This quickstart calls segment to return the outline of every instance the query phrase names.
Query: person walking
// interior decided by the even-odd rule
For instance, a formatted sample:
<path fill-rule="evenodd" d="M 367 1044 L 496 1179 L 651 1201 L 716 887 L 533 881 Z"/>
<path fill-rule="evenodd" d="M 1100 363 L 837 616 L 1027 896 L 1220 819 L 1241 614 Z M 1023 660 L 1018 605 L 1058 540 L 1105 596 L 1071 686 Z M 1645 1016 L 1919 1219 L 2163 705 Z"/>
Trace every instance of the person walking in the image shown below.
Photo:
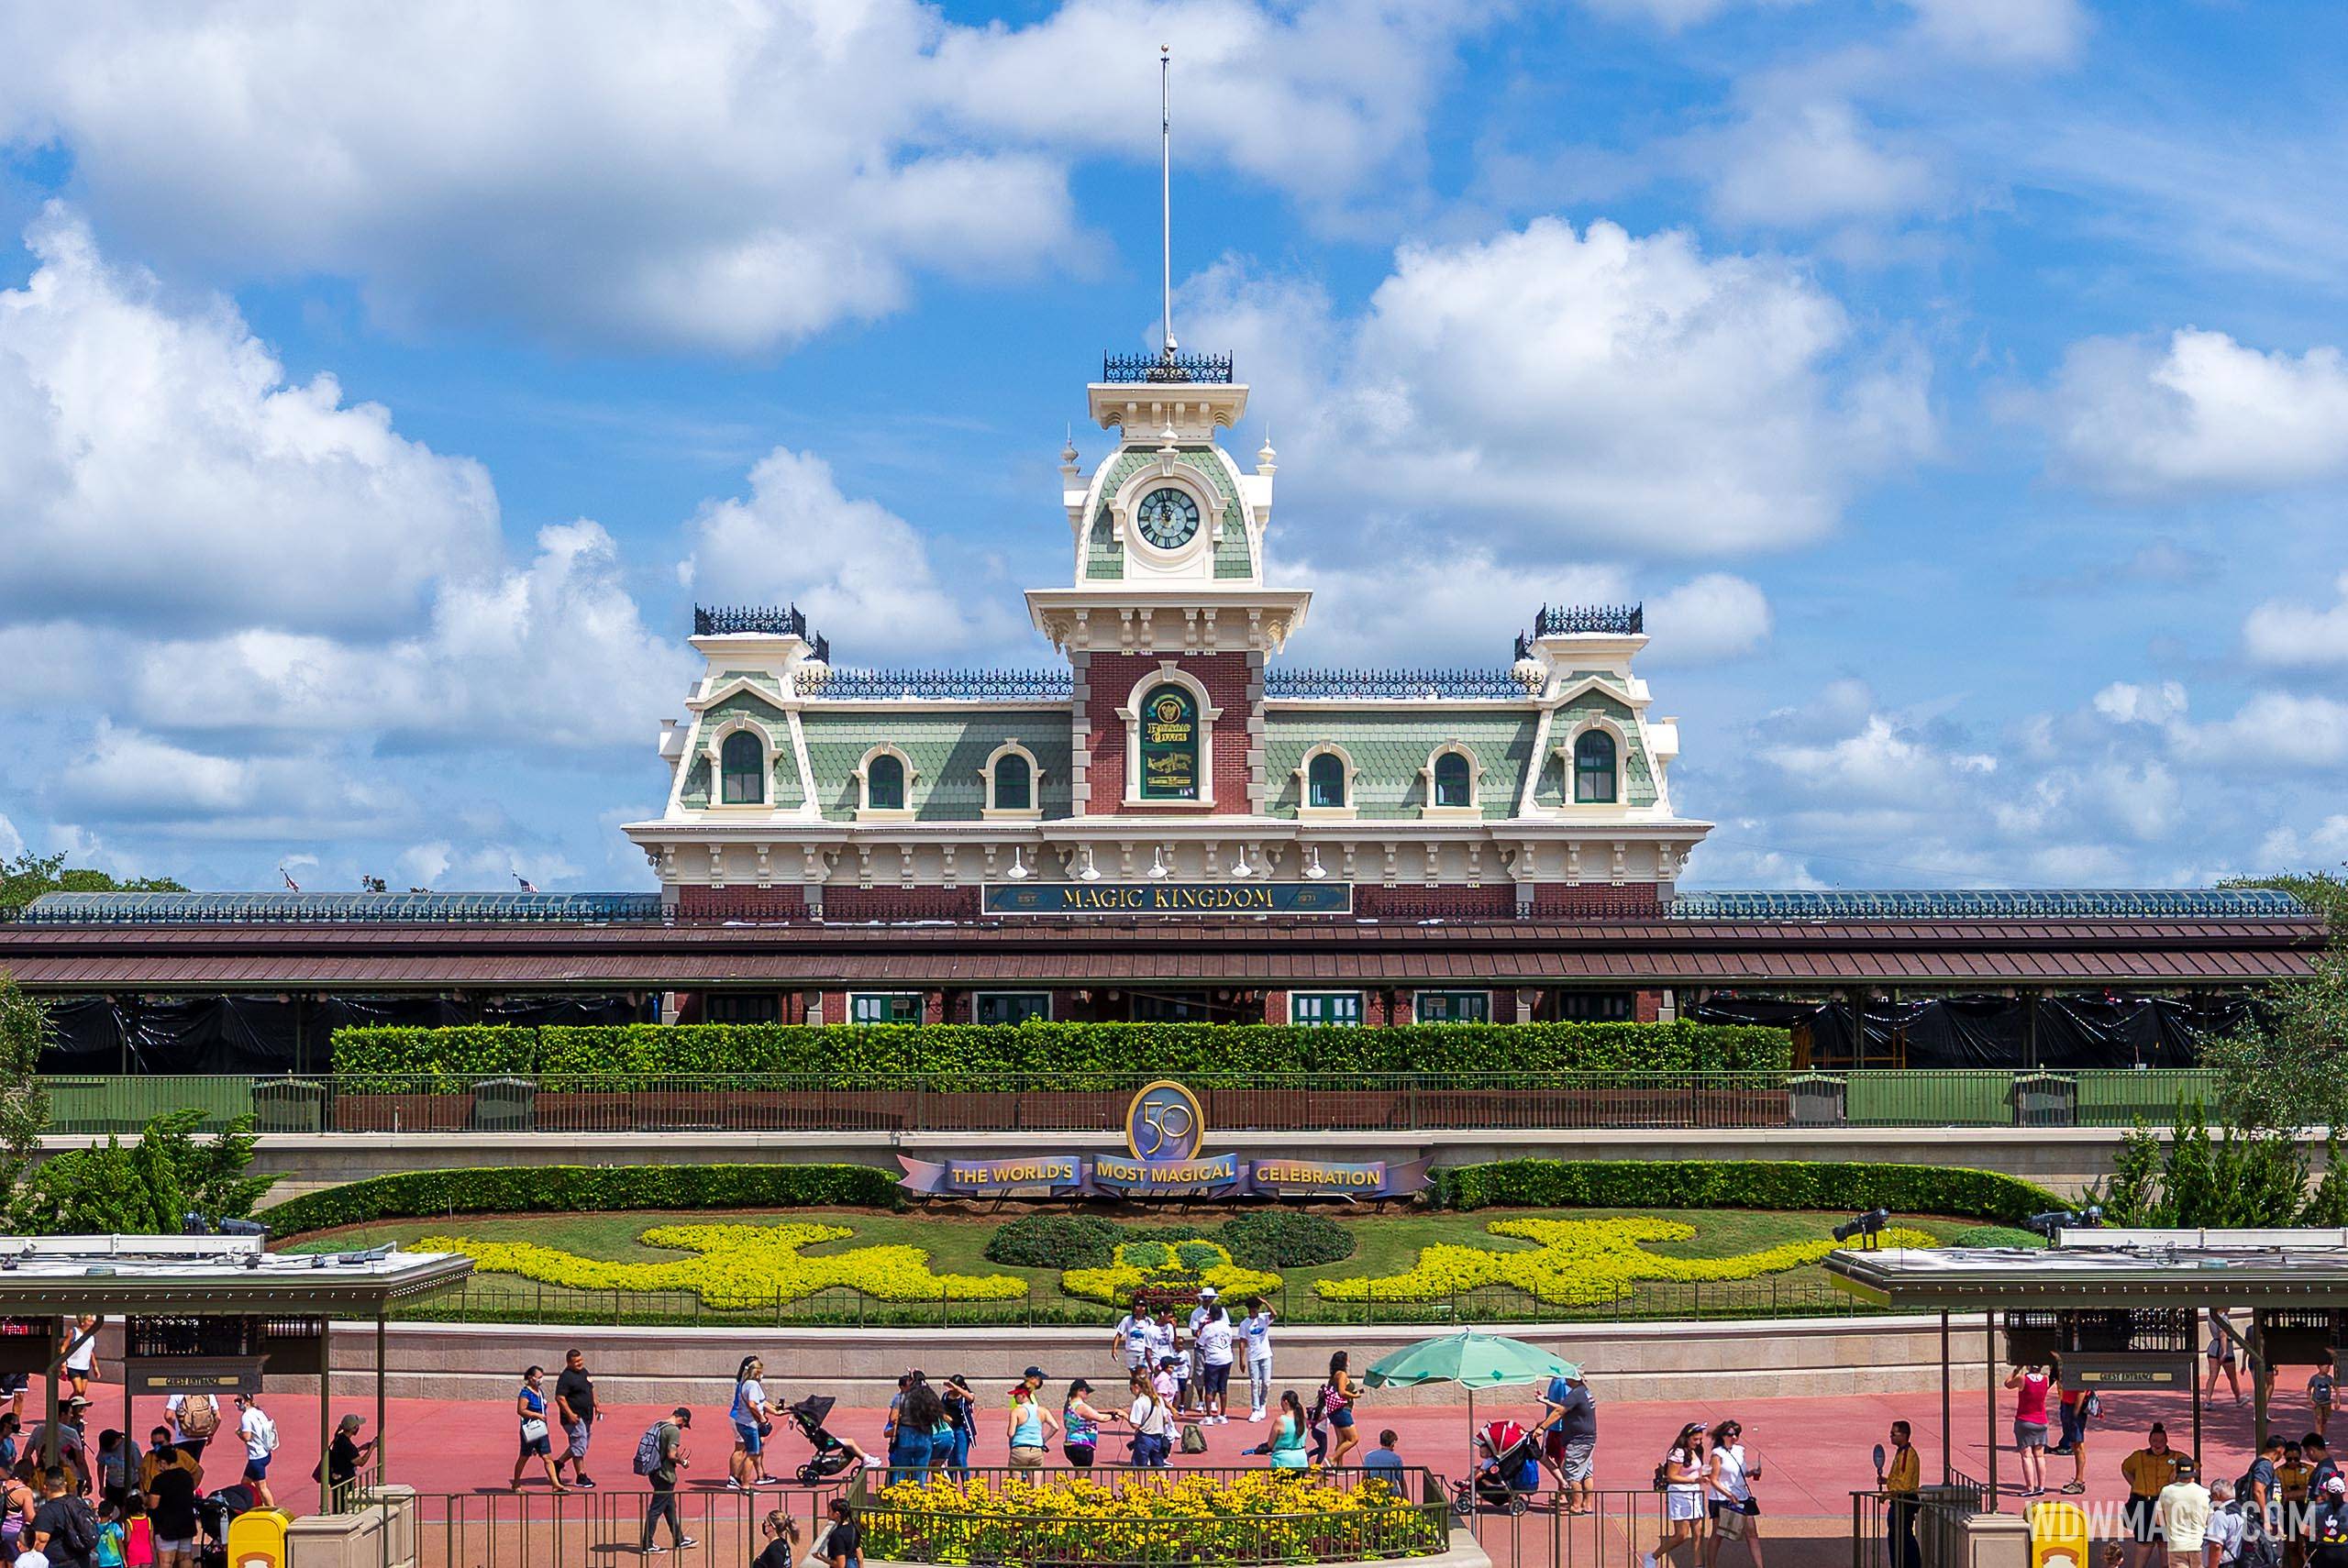
<path fill-rule="evenodd" d="M 1343 1467 L 1347 1454 L 1359 1444 L 1353 1406 L 1360 1391 L 1348 1374 L 1349 1353 L 1340 1350 L 1331 1355 L 1328 1375 L 1319 1397 L 1319 1411 L 1335 1433 L 1335 1445 L 1325 1461 L 1331 1468 Z"/>
<path fill-rule="evenodd" d="M 2176 1479 L 2176 1467 L 2183 1457 L 2170 1450 L 2164 1424 L 2154 1422 L 2148 1430 L 2146 1445 L 2128 1455 L 2120 1467 L 2129 1487 L 2122 1515 L 2131 1531 L 2130 1568 L 2143 1568 L 2146 1550 L 2160 1540 L 2155 1513 L 2159 1495 Z"/>
<path fill-rule="evenodd" d="M 1919 1568 L 1922 1550 L 1915 1532 L 1922 1473 L 1921 1455 L 1912 1444 L 1911 1423 L 1897 1419 L 1888 1430 L 1893 1449 L 1885 1473 L 1878 1476 L 1878 1485 L 1887 1496 L 1886 1526 L 1892 1568 Z"/>
<path fill-rule="evenodd" d="M 760 1523 L 760 1535 L 768 1542 L 752 1562 L 751 1568 L 797 1568 L 797 1555 L 802 1539 L 800 1526 L 786 1512 L 778 1508 L 769 1512 Z"/>
<path fill-rule="evenodd" d="M 1039 1470 L 1044 1464 L 1049 1442 L 1060 1433 L 1060 1421 L 1050 1412 L 1043 1408 L 1033 1388 L 1024 1380 L 1011 1389 L 1011 1405 L 1006 1414 L 1006 1430 L 1012 1467 L 1024 1470 Z"/>
<path fill-rule="evenodd" d="M 2179 1455 L 2175 1463 L 2175 1479 L 2156 1496 L 2154 1512 L 2156 1528 L 2165 1540 L 2168 1568 L 2203 1568 L 2204 1550 L 2212 1505 L 2211 1494 L 2198 1483 L 2196 1464 L 2190 1456 Z"/>
<path fill-rule="evenodd" d="M 257 1393 L 239 1392 L 235 1397 L 239 1412 L 238 1430 L 245 1445 L 246 1460 L 241 1479 L 254 1494 L 257 1507 L 274 1509 L 276 1503 L 267 1479 L 271 1461 L 280 1443 L 277 1424 L 260 1408 Z"/>
<path fill-rule="evenodd" d="M 2213 1397 L 2221 1373 L 2225 1378 L 2236 1406 L 2244 1403 L 2240 1386 L 2237 1355 L 2233 1341 L 2227 1330 L 2227 1314 L 2223 1309 L 2211 1307 L 2209 1310 L 2210 1332 L 2206 1351 L 2209 1366 L 2204 1396 Z"/>
<path fill-rule="evenodd" d="M 1251 1424 L 1264 1421 L 1271 1394 L 1272 1372 L 1272 1331 L 1276 1314 L 1259 1296 L 1247 1301 L 1248 1313 L 1240 1332 L 1246 1347 L 1246 1374 L 1250 1387 Z"/>
<path fill-rule="evenodd" d="M 1704 1568 L 1711 1568 L 1717 1562 L 1722 1540 L 1743 1540 L 1746 1545 L 1753 1568 L 1764 1568 L 1758 1518 L 1761 1510 L 1751 1484 L 1761 1475 L 1762 1464 L 1757 1455 L 1749 1455 L 1742 1442 L 1743 1428 L 1733 1419 L 1721 1421 L 1711 1432 L 1710 1456 L 1706 1470 L 1708 1507 L 1712 1527 L 1703 1555 Z"/>
<path fill-rule="evenodd" d="M 357 1435 L 363 1428 L 363 1419 L 356 1413 L 346 1413 L 339 1420 L 324 1466 L 328 1512 L 343 1512 L 343 1506 L 353 1495 L 360 1470 L 377 1445 L 377 1439 L 370 1438 L 361 1443 Z"/>
<path fill-rule="evenodd" d="M 1543 1436 L 1543 1462 L 1556 1477 L 1561 1511 L 1571 1516 L 1589 1512 L 1597 1427 L 1594 1400 L 1584 1378 L 1569 1375 L 1552 1378 L 1541 1395 L 1544 1413 L 1534 1430 Z"/>
<path fill-rule="evenodd" d="M 965 1375 L 958 1374 L 948 1376 L 939 1391 L 952 1431 L 948 1470 L 958 1479 L 967 1479 L 969 1468 L 969 1456 L 978 1430 L 977 1402 Z"/>
<path fill-rule="evenodd" d="M 1102 1412 L 1091 1404 L 1089 1397 L 1094 1390 L 1087 1379 L 1079 1378 L 1070 1383 L 1065 1397 L 1061 1418 L 1063 1452 L 1071 1465 L 1080 1468 L 1090 1468 L 1095 1463 L 1101 1424 L 1121 1419 L 1115 1411 Z"/>
<path fill-rule="evenodd" d="M 1704 1551 L 1704 1503 L 1708 1465 L 1705 1428 L 1699 1421 L 1683 1427 L 1656 1469 L 1666 1496 L 1665 1532 L 1655 1550 L 1643 1555 L 1644 1568 L 1656 1568 L 1681 1545 L 1691 1547 L 1691 1562 L 1701 1562 Z"/>
<path fill-rule="evenodd" d="M 2317 1370 L 2309 1379 L 2306 1386 L 2310 1404 L 2314 1429 L 2320 1436 L 2328 1433 L 2328 1423 L 2335 1389 L 2335 1364 L 2332 1353 L 2327 1350 L 2322 1354 Z"/>
<path fill-rule="evenodd" d="M 763 1361 L 756 1355 L 748 1355 L 739 1363 L 728 1417 L 737 1441 L 729 1459 L 727 1489 L 743 1490 L 760 1485 L 776 1484 L 765 1475 L 763 1454 L 765 1440 L 771 1431 L 774 1410 L 763 1386 Z"/>
<path fill-rule="evenodd" d="M 1227 1425 L 1228 1387 L 1235 1358 L 1235 1330 L 1220 1300 L 1210 1302 L 1204 1318 L 1194 1331 L 1195 1353 L 1199 1361 L 1200 1398 L 1203 1410 L 1202 1424 Z"/>
<path fill-rule="evenodd" d="M 2058 1364 L 2055 1371 L 2060 1443 L 2047 1451 L 2051 1453 L 2069 1455 L 2074 1461 L 2074 1476 L 2059 1489 L 2067 1496 L 2085 1494 L 2090 1422 L 2100 1416 L 2102 1410 L 2099 1394 L 2081 1389 L 2065 1377 Z"/>
<path fill-rule="evenodd" d="M 73 1397 L 87 1398 L 91 1382 L 97 1381 L 96 1340 L 101 1319 L 94 1315 L 83 1314 L 72 1320 L 67 1338 L 72 1346 L 63 1362 L 63 1369 L 70 1381 Z"/>
<path fill-rule="evenodd" d="M 543 1386 L 543 1368 L 534 1364 L 526 1369 L 515 1404 L 519 1430 L 519 1445 L 510 1482 L 510 1490 L 521 1491 L 524 1472 L 530 1459 L 537 1458 L 544 1469 L 550 1486 L 559 1495 L 569 1490 L 556 1471 L 551 1455 L 551 1432 L 548 1399 Z"/>
<path fill-rule="evenodd" d="M 2036 1497 L 2044 1494 L 2044 1457 L 2048 1426 L 2047 1408 L 2052 1379 L 2043 1366 L 2013 1364 L 2003 1386 L 2017 1393 L 2013 1430 L 2016 1445 L 2021 1456 L 2023 1497 Z"/>
<path fill-rule="evenodd" d="M 676 1496 L 681 1471 L 690 1467 L 690 1457 L 683 1441 L 692 1421 L 690 1408 L 680 1407 L 653 1427 L 640 1444 L 635 1466 L 646 1476 L 649 1487 L 640 1540 L 639 1554 L 664 1554 L 671 1549 L 655 1543 L 656 1523 L 666 1518 L 674 1548 L 682 1551 L 698 1543 L 683 1533 Z"/>
<path fill-rule="evenodd" d="M 566 1353 L 564 1369 L 557 1377 L 554 1394 L 555 1409 L 565 1439 L 565 1449 L 554 1461 L 558 1479 L 566 1463 L 572 1467 L 572 1485 L 581 1489 L 593 1489 L 596 1484 L 584 1469 L 593 1439 L 594 1424 L 604 1418 L 597 1406 L 593 1381 L 587 1369 L 582 1350 L 572 1348 Z"/>
<path fill-rule="evenodd" d="M 1126 1315 L 1120 1320 L 1113 1335 L 1112 1349 L 1128 1374 L 1154 1364 L 1155 1322 L 1140 1297 L 1136 1297 Z"/>
<path fill-rule="evenodd" d="M 1149 1378 L 1137 1371 L 1128 1382 L 1132 1400 L 1126 1417 L 1133 1434 L 1130 1463 L 1136 1467 L 1164 1468 L 1170 1447 L 1171 1418 L 1168 1407 Z"/>

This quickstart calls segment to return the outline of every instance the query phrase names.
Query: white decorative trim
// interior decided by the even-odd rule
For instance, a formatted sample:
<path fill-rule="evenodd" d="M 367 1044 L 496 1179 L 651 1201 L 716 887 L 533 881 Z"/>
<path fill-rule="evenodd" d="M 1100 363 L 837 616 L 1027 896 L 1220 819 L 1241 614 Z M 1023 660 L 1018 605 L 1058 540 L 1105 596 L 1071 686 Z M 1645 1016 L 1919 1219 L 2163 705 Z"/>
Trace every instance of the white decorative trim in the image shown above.
<path fill-rule="evenodd" d="M 1171 659 L 1159 659 L 1154 671 L 1145 675 L 1133 685 L 1124 702 L 1114 710 L 1125 731 L 1124 804 L 1144 809 L 1168 809 L 1185 812 L 1210 810 L 1214 806 L 1213 742 L 1215 723 L 1224 712 L 1213 703 L 1206 686 Z M 1167 683 L 1181 687 L 1192 695 L 1201 732 L 1199 745 L 1200 795 L 1194 802 L 1146 799 L 1140 794 L 1140 744 L 1139 715 L 1143 700 L 1151 690 Z"/>
<path fill-rule="evenodd" d="M 1293 773 L 1299 790 L 1297 813 L 1300 821 L 1351 820 L 1357 818 L 1360 769 L 1342 745 L 1329 740 L 1316 743 L 1303 753 Z M 1324 755 L 1336 757 L 1342 766 L 1345 804 L 1337 807 L 1319 807 L 1312 805 L 1310 775 L 1312 762 Z"/>
<path fill-rule="evenodd" d="M 1042 817 L 1041 796 L 1044 769 L 1031 750 L 1016 739 L 1007 739 L 987 756 L 981 770 L 984 786 L 984 802 L 981 812 L 982 820 L 1034 821 Z M 1029 806 L 1025 808 L 1000 808 L 995 803 L 995 770 L 1000 760 L 1006 756 L 1015 756 L 1024 760 L 1029 771 Z"/>
<path fill-rule="evenodd" d="M 710 769 L 710 795 L 705 810 L 737 812 L 767 812 L 773 810 L 774 790 L 773 771 L 779 753 L 764 723 L 738 714 L 729 716 L 706 734 L 703 752 Z M 727 740 L 737 734 L 747 734 L 758 744 L 760 755 L 761 798 L 756 801 L 726 801 L 724 798 L 723 750 Z"/>
<path fill-rule="evenodd" d="M 1585 714 L 1550 751 L 1560 759 L 1561 774 L 1560 809 L 1573 812 L 1616 812 L 1627 810 L 1628 762 L 1632 748 L 1632 736 L 1620 721 L 1605 714 Z M 1602 801 L 1581 801 L 1575 798 L 1577 780 L 1574 752 L 1581 734 L 1599 730 L 1610 734 L 1615 745 L 1614 799 Z"/>
<path fill-rule="evenodd" d="M 1485 768 L 1470 746 L 1456 738 L 1449 738 L 1433 749 L 1420 773 L 1424 801 L 1421 814 L 1423 819 L 1435 821 L 1473 819 L 1482 816 L 1482 783 Z M 1459 756 L 1466 760 L 1468 776 L 1468 798 L 1466 805 L 1449 806 L 1436 804 L 1435 770 L 1438 761 L 1447 754 Z"/>
<path fill-rule="evenodd" d="M 851 776 L 857 782 L 858 802 L 855 817 L 858 822 L 900 822 L 912 820 L 914 813 L 912 805 L 914 783 L 918 774 L 910 757 L 893 744 L 883 743 L 869 749 Z M 873 808 L 869 803 L 869 768 L 874 760 L 882 756 L 893 756 L 900 764 L 903 776 L 904 807 L 891 809 Z"/>
<path fill-rule="evenodd" d="M 1110 500 L 1113 534 L 1125 550 L 1158 572 L 1190 566 L 1203 553 L 1211 552 L 1219 539 L 1223 503 L 1213 486 L 1185 461 L 1165 458 L 1136 469 L 1121 483 Z M 1133 513 L 1140 500 L 1158 488 L 1175 488 L 1189 495 L 1200 512 L 1200 525 L 1190 540 L 1169 551 L 1143 540 Z"/>

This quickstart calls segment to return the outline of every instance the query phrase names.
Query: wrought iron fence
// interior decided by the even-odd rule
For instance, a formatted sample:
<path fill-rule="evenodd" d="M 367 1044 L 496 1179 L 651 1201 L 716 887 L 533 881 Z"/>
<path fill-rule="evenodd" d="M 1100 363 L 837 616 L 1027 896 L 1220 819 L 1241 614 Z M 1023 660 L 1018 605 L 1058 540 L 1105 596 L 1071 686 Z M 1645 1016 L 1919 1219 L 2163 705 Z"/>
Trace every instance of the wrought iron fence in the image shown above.
<path fill-rule="evenodd" d="M 515 1492 L 417 1493 L 397 1485 L 361 1488 L 353 1498 L 353 1512 L 380 1506 L 399 1519 L 379 1532 L 380 1543 L 362 1543 L 348 1561 L 430 1568 L 530 1568 L 635 1558 L 652 1527 L 648 1522 L 652 1495 L 639 1478 L 559 1495 L 533 1487 Z M 681 1558 L 698 1568 L 748 1568 L 767 1543 L 759 1524 L 776 1510 L 798 1525 L 803 1548 L 822 1529 L 830 1498 L 846 1491 L 843 1482 L 816 1486 L 789 1485 L 736 1491 L 696 1479 L 691 1472 L 674 1494 L 678 1529 L 673 1533 L 665 1517 L 658 1525 L 657 1544 L 670 1548 L 677 1534 L 695 1543 Z M 713 1439 L 703 1442 L 700 1469 L 721 1470 L 725 1446 Z"/>
<path fill-rule="evenodd" d="M 798 695 L 835 700 L 933 700 L 1069 701 L 1073 697 L 1073 672 L 1064 669 L 907 670 L 853 668 L 821 673 L 800 671 L 794 678 L 794 689 Z"/>
<path fill-rule="evenodd" d="M 1535 635 L 1543 636 L 1578 634 L 1639 635 L 1644 631 L 1644 604 L 1553 606 L 1544 604 L 1534 617 Z"/>
<path fill-rule="evenodd" d="M 1508 669 L 1384 669 L 1283 668 L 1265 672 L 1265 696 L 1268 699 L 1316 699 L 1337 698 L 1413 699 L 1448 698 L 1523 700 L 1527 694 L 1527 686 Z"/>
<path fill-rule="evenodd" d="M 769 606 L 703 606 L 696 604 L 693 609 L 694 635 L 712 635 L 745 634 L 807 637 L 807 616 L 794 604 L 786 608 Z"/>
<path fill-rule="evenodd" d="M 1234 363 L 1232 355 L 1185 355 L 1169 350 L 1160 354 L 1104 354 L 1102 380 L 1107 383 L 1179 382 L 1228 384 L 1234 381 Z"/>
<path fill-rule="evenodd" d="M 197 1108 L 210 1129 L 251 1113 L 263 1132 L 1021 1132 L 1120 1136 L 1128 1100 L 1153 1073 L 1076 1070 L 1047 1075 L 958 1072 L 880 1077 L 843 1068 L 839 1073 L 547 1074 L 360 1073 L 282 1077 L 129 1075 L 47 1077 L 52 1133 L 132 1132 L 166 1110 Z M 1603 1072 L 1553 1074 L 1257 1074 L 1202 1071 L 1184 1075 L 1216 1132 L 1389 1133 L 1566 1132 L 1637 1128 L 1678 1132 L 1783 1128 L 2119 1127 L 2172 1120 L 2184 1101 L 2213 1102 L 2215 1077 L 2201 1069 L 2084 1069 L 2072 1072 L 1892 1068 L 1842 1071 Z"/>

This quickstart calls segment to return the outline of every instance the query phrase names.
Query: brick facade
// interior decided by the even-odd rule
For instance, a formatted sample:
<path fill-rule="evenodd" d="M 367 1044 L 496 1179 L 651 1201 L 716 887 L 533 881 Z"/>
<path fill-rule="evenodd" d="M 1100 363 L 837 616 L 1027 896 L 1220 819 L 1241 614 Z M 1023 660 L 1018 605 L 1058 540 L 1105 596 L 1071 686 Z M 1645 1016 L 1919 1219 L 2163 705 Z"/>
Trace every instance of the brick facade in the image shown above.
<path fill-rule="evenodd" d="M 1125 805 L 1126 723 L 1117 713 L 1140 681 L 1157 673 L 1165 656 L 1094 653 L 1083 657 L 1079 674 L 1084 696 L 1076 755 L 1084 757 L 1085 774 L 1076 810 L 1082 815 L 1114 815 L 1145 811 L 1161 813 L 1187 809 L 1177 802 L 1156 801 L 1144 808 Z M 1247 812 L 1260 792 L 1261 745 L 1257 697 L 1260 677 L 1254 657 L 1243 651 L 1183 655 L 1169 661 L 1205 688 L 1211 703 L 1222 715 L 1212 723 L 1211 806 L 1196 808 L 1227 815 Z"/>
<path fill-rule="evenodd" d="M 724 921 L 795 921 L 804 919 L 808 911 L 799 887 L 764 889 L 736 886 L 718 888 L 687 883 L 680 888 L 677 918 L 686 922 Z"/>

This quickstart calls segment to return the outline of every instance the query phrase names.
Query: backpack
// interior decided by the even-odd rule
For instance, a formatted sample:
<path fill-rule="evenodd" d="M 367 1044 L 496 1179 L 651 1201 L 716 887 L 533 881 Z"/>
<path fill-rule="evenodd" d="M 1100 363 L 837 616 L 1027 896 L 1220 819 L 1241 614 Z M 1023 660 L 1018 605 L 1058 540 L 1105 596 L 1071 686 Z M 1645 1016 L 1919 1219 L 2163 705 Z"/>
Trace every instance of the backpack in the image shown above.
<path fill-rule="evenodd" d="M 1207 1452 L 1208 1445 L 1202 1430 L 1194 1423 L 1183 1426 L 1180 1444 L 1181 1452 L 1187 1454 L 1200 1454 Z"/>
<path fill-rule="evenodd" d="M 661 1429 L 665 1422 L 657 1422 L 640 1436 L 633 1462 L 633 1473 L 640 1476 L 651 1476 L 661 1467 L 662 1452 Z"/>
<path fill-rule="evenodd" d="M 278 1449 L 280 1440 L 278 1430 L 272 1419 L 256 1407 L 250 1410 L 250 1414 L 258 1419 L 253 1429 L 253 1434 L 260 1443 L 264 1455 L 273 1454 Z"/>
<path fill-rule="evenodd" d="M 2100 1418 L 2102 1411 L 2102 1406 L 2099 1392 L 2091 1391 L 2086 1394 L 2081 1403 L 2081 1411 L 2083 1416 L 2089 1419 Z"/>
<path fill-rule="evenodd" d="M 1318 1391 L 1308 1417 L 1308 1424 L 1317 1426 L 1325 1422 L 1332 1408 L 1332 1398 L 1335 1392 L 1334 1386 L 1324 1382 Z"/>
<path fill-rule="evenodd" d="M 196 1393 L 183 1398 L 176 1413 L 179 1429 L 185 1437 L 199 1441 L 207 1440 L 216 1432 L 219 1425 L 219 1415 L 216 1404 L 211 1396 Z"/>
<path fill-rule="evenodd" d="M 94 1553 L 99 1539 L 99 1529 L 94 1514 L 87 1501 L 78 1497 L 66 1498 L 62 1534 L 72 1553 L 86 1560 Z"/>

